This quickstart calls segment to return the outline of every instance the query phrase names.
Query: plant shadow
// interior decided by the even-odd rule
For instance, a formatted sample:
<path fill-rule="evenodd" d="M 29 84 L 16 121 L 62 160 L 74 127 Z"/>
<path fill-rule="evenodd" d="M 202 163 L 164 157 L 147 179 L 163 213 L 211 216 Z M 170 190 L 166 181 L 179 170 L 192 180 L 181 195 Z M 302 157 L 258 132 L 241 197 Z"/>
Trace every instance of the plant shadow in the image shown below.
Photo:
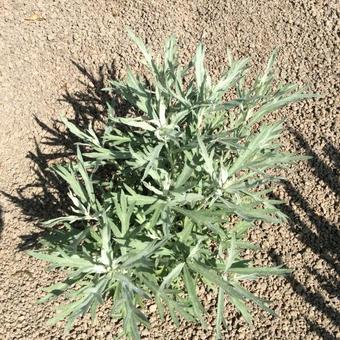
<path fill-rule="evenodd" d="M 307 199 L 288 181 L 284 181 L 284 189 L 289 196 L 290 204 L 282 204 L 282 211 L 288 216 L 289 220 L 288 224 L 290 229 L 303 244 L 310 249 L 317 257 L 326 263 L 327 274 L 318 268 L 308 266 L 306 269 L 310 277 L 313 277 L 318 283 L 322 290 L 318 292 L 313 292 L 298 281 L 294 274 L 287 277 L 287 280 L 295 293 L 301 296 L 310 306 L 315 308 L 330 320 L 336 327 L 340 328 L 340 312 L 329 304 L 324 297 L 323 291 L 331 297 L 337 297 L 340 290 L 340 283 L 338 279 L 340 272 L 339 262 L 340 258 L 339 248 L 340 240 L 340 233 L 336 223 L 329 222 L 326 217 L 316 212 L 311 206 Z M 302 135 L 302 134 L 294 130 L 290 129 L 300 148 L 304 150 L 306 155 L 313 156 L 308 161 L 310 169 L 316 178 L 324 183 L 339 197 L 339 178 L 337 173 L 339 168 L 340 152 L 329 142 L 327 141 L 323 151 L 329 159 L 332 166 L 327 164 L 317 156 Z M 331 340 L 336 339 L 336 335 L 331 333 L 324 327 L 316 322 L 306 318 L 306 322 L 309 327 L 309 331 L 316 334 L 323 339 Z M 283 264 L 280 255 L 272 248 L 269 253 L 274 263 L 278 265 Z M 303 215 L 307 216 L 310 222 L 314 227 L 316 231 L 315 233 L 302 218 Z M 295 211 L 292 207 L 291 203 L 298 207 L 302 213 Z M 280 199 L 279 196 L 273 194 L 273 199 Z"/>
<path fill-rule="evenodd" d="M 4 196 L 21 209 L 25 220 L 33 223 L 41 229 L 28 235 L 21 236 L 22 241 L 18 247 L 23 251 L 37 246 L 37 240 L 46 232 L 39 222 L 61 216 L 69 211 L 69 199 L 67 195 L 67 187 L 53 172 L 49 170 L 49 166 L 55 162 L 65 161 L 76 154 L 76 139 L 69 131 L 64 129 L 63 123 L 58 118 L 48 123 L 35 116 L 35 121 L 46 134 L 41 143 L 35 142 L 35 150 L 28 153 L 26 157 L 30 159 L 34 173 L 34 180 L 30 183 L 17 189 L 15 194 L 1 192 Z M 99 125 L 105 121 L 107 114 L 107 106 L 108 102 L 114 109 L 115 114 L 121 116 L 133 110 L 120 96 L 102 91 L 108 80 L 117 80 L 117 72 L 114 64 L 99 66 L 95 72 L 91 72 L 88 68 L 73 61 L 73 64 L 85 81 L 80 81 L 83 90 L 73 92 L 65 91 L 60 100 L 71 106 L 73 115 L 67 119 L 82 129 L 87 129 L 90 123 Z"/>

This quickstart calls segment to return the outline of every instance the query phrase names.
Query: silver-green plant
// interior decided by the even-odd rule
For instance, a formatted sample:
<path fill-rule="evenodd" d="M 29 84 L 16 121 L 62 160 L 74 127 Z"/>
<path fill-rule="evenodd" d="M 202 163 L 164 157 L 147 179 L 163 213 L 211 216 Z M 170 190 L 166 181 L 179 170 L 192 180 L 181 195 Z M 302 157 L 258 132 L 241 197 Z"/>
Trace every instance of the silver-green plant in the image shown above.
<path fill-rule="evenodd" d="M 201 285 L 216 290 L 216 337 L 220 339 L 226 297 L 250 324 L 252 319 L 247 307 L 247 300 L 253 302 L 269 313 L 273 314 L 267 303 L 244 288 L 242 282 L 263 276 L 284 274 L 289 270 L 279 267 L 256 267 L 241 256 L 244 249 L 257 250 L 257 246 L 247 241 L 247 231 L 258 221 L 277 223 L 283 222 L 286 216 L 276 207 L 281 202 L 267 197 L 273 183 L 280 179 L 267 172 L 302 158 L 279 150 L 278 139 L 283 128 L 281 122 L 262 124 L 261 120 L 265 115 L 290 103 L 311 97 L 291 84 L 275 86 L 272 68 L 276 54 L 271 56 L 263 74 L 256 79 L 250 87 L 245 85 L 245 75 L 249 65 L 248 59 L 234 60 L 229 53 L 229 67 L 214 84 L 204 65 L 205 47 L 200 43 L 192 60 L 183 68 L 177 60 L 176 40 L 172 37 L 166 41 L 163 62 L 157 64 L 140 39 L 130 32 L 130 36 L 142 52 L 151 77 L 148 82 L 129 71 L 125 81 L 111 81 L 111 87 L 104 90 L 119 94 L 137 110 L 137 115 L 118 117 L 110 105 L 105 129 L 96 133 L 91 126 L 84 132 L 64 118 L 64 123 L 71 133 L 79 138 L 77 159 L 69 164 L 53 166 L 54 171 L 69 185 L 69 197 L 73 213 L 46 222 L 45 226 L 50 232 L 42 241 L 42 249 L 30 253 L 37 258 L 49 262 L 52 266 L 67 270 L 67 279 L 46 289 L 47 293 L 42 302 L 63 294 L 71 303 L 59 307 L 52 323 L 66 319 L 66 328 L 70 330 L 76 318 L 88 312 L 94 317 L 98 306 L 106 299 L 112 299 L 112 316 L 123 321 L 124 335 L 132 339 L 139 339 L 139 324 L 148 325 L 148 320 L 142 309 L 147 298 L 155 301 L 161 319 L 167 312 L 177 325 L 181 319 L 205 324 L 205 310 L 196 289 Z"/>

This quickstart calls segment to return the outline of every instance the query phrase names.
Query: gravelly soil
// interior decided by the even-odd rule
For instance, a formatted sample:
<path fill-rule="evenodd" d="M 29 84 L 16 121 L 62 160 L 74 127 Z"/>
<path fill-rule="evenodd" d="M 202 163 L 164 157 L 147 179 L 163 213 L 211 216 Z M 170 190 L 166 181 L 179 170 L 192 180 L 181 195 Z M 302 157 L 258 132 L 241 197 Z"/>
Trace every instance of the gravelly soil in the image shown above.
<path fill-rule="evenodd" d="M 172 33 L 176 34 L 183 49 L 183 59 L 188 58 L 200 38 L 208 46 L 208 65 L 216 75 L 226 63 L 225 47 L 229 46 L 237 56 L 252 56 L 254 70 L 259 70 L 272 49 L 279 47 L 278 75 L 281 80 L 308 84 L 313 91 L 321 93 L 323 98 L 294 105 L 273 115 L 269 118 L 287 117 L 287 131 L 283 139 L 284 148 L 313 156 L 312 160 L 297 165 L 285 174 L 289 180 L 274 193 L 287 202 L 283 209 L 291 219 L 290 224 L 279 226 L 263 225 L 253 230 L 250 236 L 262 246 L 263 252 L 255 257 L 258 263 L 284 263 L 295 271 L 290 277 L 262 280 L 252 285 L 252 290 L 261 296 L 270 298 L 279 316 L 273 319 L 255 309 L 255 324 L 251 330 L 230 308 L 226 310 L 228 328 L 224 338 L 235 339 L 340 339 L 339 266 L 339 146 L 339 116 L 335 113 L 339 103 L 337 74 L 339 70 L 339 25 L 339 8 L 336 0 L 256 0 L 168 1 L 164 0 L 66 1 L 62 0 L 12 1 L 5 0 L 0 3 L 0 144 L 0 206 L 0 339 L 112 339 L 119 325 L 111 324 L 104 307 L 99 314 L 99 322 L 93 326 L 86 317 L 78 323 L 69 336 L 63 336 L 62 324 L 52 327 L 46 326 L 46 321 L 53 313 L 52 305 L 37 305 L 33 302 L 42 294 L 38 289 L 51 283 L 57 278 L 58 273 L 44 271 L 44 266 L 26 255 L 24 250 L 34 246 L 35 236 L 39 233 L 38 220 L 55 216 L 63 204 L 53 193 L 59 185 L 44 169 L 49 162 L 67 156 L 71 140 L 62 137 L 57 120 L 61 111 L 75 117 L 83 124 L 83 117 L 98 117 L 104 110 L 105 96 L 99 91 L 110 77 L 122 78 L 127 65 L 136 70 L 140 65 L 136 63 L 137 51 L 125 35 L 124 26 L 129 25 L 158 53 L 165 37 Z M 204 330 L 187 324 L 177 329 L 167 321 L 162 323 L 155 317 L 150 306 L 152 329 L 142 331 L 145 339 L 210 339 L 213 333 L 213 312 L 211 312 L 211 326 Z M 213 309 L 215 302 L 212 294 L 203 292 L 207 308 Z"/>

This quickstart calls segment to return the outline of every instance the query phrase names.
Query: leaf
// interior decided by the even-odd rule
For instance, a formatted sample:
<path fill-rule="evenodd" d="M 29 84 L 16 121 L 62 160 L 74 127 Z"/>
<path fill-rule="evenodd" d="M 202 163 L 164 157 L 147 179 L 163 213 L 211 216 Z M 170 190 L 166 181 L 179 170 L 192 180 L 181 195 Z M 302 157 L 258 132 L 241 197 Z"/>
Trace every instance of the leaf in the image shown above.
<path fill-rule="evenodd" d="M 213 223 L 221 220 L 221 218 L 224 212 L 222 211 L 214 211 L 206 209 L 207 210 L 196 210 L 198 211 L 193 210 L 189 210 L 174 206 L 170 208 L 175 211 L 190 218 L 191 220 L 200 225 L 201 224 Z"/>
<path fill-rule="evenodd" d="M 83 216 L 69 215 L 67 216 L 65 216 L 52 219 L 48 220 L 49 221 L 42 222 L 42 225 L 46 227 L 52 227 L 59 224 L 67 222 L 72 223 L 83 219 L 84 218 Z"/>
<path fill-rule="evenodd" d="M 87 286 L 83 291 L 84 294 L 74 302 L 60 307 L 59 308 L 56 316 L 49 320 L 48 323 L 52 325 L 65 318 L 68 317 L 67 323 L 65 327 L 66 332 L 70 331 L 76 318 L 88 312 L 92 305 L 95 305 L 95 307 L 103 302 L 102 297 L 101 297 L 105 289 L 108 282 L 108 277 L 102 277 L 96 284 Z"/>
<path fill-rule="evenodd" d="M 243 237 L 245 234 L 253 225 L 251 222 L 245 221 L 239 221 L 231 230 L 231 232 L 235 233 L 237 236 L 237 238 Z"/>
<path fill-rule="evenodd" d="M 130 220 L 135 206 L 134 202 L 129 202 L 123 190 L 121 190 L 120 197 L 120 202 L 118 202 L 118 197 L 114 200 L 115 210 L 116 208 L 116 213 L 121 223 L 121 229 L 120 233 L 121 237 L 125 236 L 129 230 L 130 224 Z"/>
<path fill-rule="evenodd" d="M 202 140 L 202 139 L 198 134 L 197 139 L 198 143 L 200 148 L 201 154 L 203 158 L 205 163 L 204 168 L 208 174 L 212 177 L 214 177 L 214 171 L 213 160 L 212 155 L 209 155 L 205 145 Z"/>
<path fill-rule="evenodd" d="M 267 306 L 264 301 L 257 297 L 256 296 L 245 289 L 240 285 L 239 284 L 234 282 L 233 285 L 235 290 L 241 295 L 245 298 L 248 299 L 256 304 L 268 313 L 274 316 L 276 316 L 275 315 L 274 311 Z"/>
<path fill-rule="evenodd" d="M 142 181 L 148 176 L 150 171 L 157 163 L 158 158 L 161 151 L 164 145 L 164 144 L 160 143 L 162 144 L 158 144 L 152 151 L 149 156 L 149 160 L 150 159 L 145 169 L 143 176 L 141 180 Z"/>
<path fill-rule="evenodd" d="M 165 244 L 168 240 L 167 238 L 162 239 L 164 240 L 158 241 L 156 240 L 149 243 L 143 249 L 139 251 L 134 254 L 130 254 L 129 258 L 123 263 L 123 267 L 127 268 L 134 265 L 139 261 L 144 258 L 147 258 L 153 254 L 157 250 Z"/>
<path fill-rule="evenodd" d="M 160 287 L 161 290 L 163 290 L 169 286 L 173 280 L 177 278 L 181 272 L 185 264 L 184 263 L 180 263 L 175 267 L 171 270 L 171 271 L 164 279 Z"/>
<path fill-rule="evenodd" d="M 174 188 L 177 189 L 179 188 L 186 183 L 191 176 L 194 170 L 188 163 L 185 163 L 183 168 L 175 183 Z"/>
<path fill-rule="evenodd" d="M 88 175 L 86 168 L 84 166 L 84 162 L 78 146 L 77 148 L 77 156 L 79 160 L 78 168 L 77 168 L 84 182 L 87 195 L 89 202 L 93 205 L 96 201 L 95 195 L 93 186 L 92 181 Z"/>
<path fill-rule="evenodd" d="M 218 299 L 217 305 L 216 322 L 216 339 L 222 339 L 221 334 L 221 326 L 224 320 L 224 315 L 223 317 L 224 311 L 224 292 L 223 288 L 219 288 Z"/>
<path fill-rule="evenodd" d="M 51 254 L 52 255 L 37 252 L 33 251 L 28 251 L 28 254 L 38 259 L 50 262 L 57 267 L 62 267 L 79 268 L 82 272 L 87 273 L 105 273 L 106 269 L 103 265 L 97 264 L 89 261 L 76 255 L 61 257 L 60 256 Z"/>
<path fill-rule="evenodd" d="M 194 311 L 195 314 L 197 319 L 201 321 L 201 323 L 205 323 L 203 318 L 202 315 L 205 311 L 198 298 L 196 292 L 196 286 L 194 281 L 186 264 L 183 268 L 183 276 L 185 285 L 189 296 L 191 304 L 192 303 Z"/>
<path fill-rule="evenodd" d="M 215 284 L 216 285 L 220 288 L 221 288 L 228 294 L 235 297 L 242 298 L 242 294 L 239 293 L 231 284 L 226 281 L 214 270 L 209 268 L 201 263 L 196 262 L 188 262 L 188 265 L 190 269 L 197 272 L 201 275 L 208 281 Z"/>
<path fill-rule="evenodd" d="M 182 242 L 186 242 L 187 240 L 191 238 L 192 231 L 193 227 L 193 223 L 191 221 L 188 217 L 185 217 L 183 223 L 183 228 L 181 232 L 177 233 L 177 237 L 178 236 L 180 241 Z"/>
<path fill-rule="evenodd" d="M 143 130 L 150 131 L 155 131 L 155 128 L 146 121 L 138 118 L 113 118 L 113 120 L 114 122 L 130 126 L 135 128 L 139 128 Z"/>
<path fill-rule="evenodd" d="M 246 69 L 248 67 L 249 59 L 243 59 L 241 60 L 232 62 L 228 71 L 223 74 L 222 77 L 217 84 L 213 87 L 212 92 L 212 100 L 216 100 L 221 98 L 226 92 L 229 88 L 233 86 L 240 78 L 243 74 L 243 73 Z"/>
<path fill-rule="evenodd" d="M 129 201 L 134 203 L 137 205 L 152 205 L 156 203 L 162 204 L 163 202 L 165 205 L 165 201 L 160 200 L 158 197 L 144 195 L 138 194 L 131 188 L 125 183 L 123 183 L 125 189 L 131 194 L 128 196 L 127 197 Z"/>
<path fill-rule="evenodd" d="M 254 274 L 259 277 L 275 275 L 282 275 L 291 273 L 292 271 L 289 269 L 277 267 L 259 267 L 237 268 L 229 267 L 228 272 L 240 274 Z"/>
<path fill-rule="evenodd" d="M 307 99 L 314 98 L 315 96 L 314 94 L 304 93 L 294 93 L 294 94 L 278 99 L 276 98 L 272 101 L 263 105 L 259 110 L 255 113 L 250 121 L 251 126 L 252 125 L 256 123 L 265 115 L 269 113 L 277 110 L 289 104 Z"/>
<path fill-rule="evenodd" d="M 204 67 L 204 61 L 205 49 L 202 43 L 199 43 L 196 50 L 195 61 L 195 73 L 197 88 L 199 92 L 200 95 L 204 94 L 203 93 L 204 86 L 204 82 L 206 75 Z"/>
<path fill-rule="evenodd" d="M 101 257 L 101 262 L 106 266 L 111 266 L 113 258 L 112 246 L 111 241 L 111 228 L 105 212 L 103 212 L 103 227 L 101 235 L 102 242 Z"/>
<path fill-rule="evenodd" d="M 153 103 L 153 98 L 145 84 L 135 77 L 132 72 L 128 69 L 127 77 L 127 81 L 126 86 L 122 86 L 121 84 L 116 82 L 111 82 L 117 89 L 130 103 L 138 108 L 142 111 L 148 114 L 149 118 L 155 118 Z"/>
<path fill-rule="evenodd" d="M 269 91 L 273 81 L 273 73 L 272 71 L 274 63 L 277 57 L 277 52 L 278 51 L 274 50 L 271 55 L 269 59 L 265 70 L 264 73 L 258 82 L 258 87 L 257 94 L 260 95 L 266 95 Z"/>
<path fill-rule="evenodd" d="M 252 317 L 245 303 L 240 299 L 232 297 L 230 297 L 230 300 L 232 303 L 237 309 L 241 314 L 248 324 L 251 325 L 252 323 Z"/>
<path fill-rule="evenodd" d="M 236 241 L 235 236 L 233 233 L 230 242 L 230 246 L 228 249 L 228 256 L 226 261 L 225 262 L 225 267 L 224 271 L 226 272 L 230 271 L 231 268 L 238 254 L 238 252 L 236 249 Z"/>
<path fill-rule="evenodd" d="M 44 288 L 43 290 L 48 293 L 44 297 L 40 298 L 37 302 L 39 304 L 44 303 L 54 298 L 55 298 L 61 294 L 70 287 L 70 284 L 63 282 L 64 283 L 59 282 L 48 287 L 49 288 Z"/>
<path fill-rule="evenodd" d="M 72 123 L 63 116 L 61 116 L 61 119 L 64 124 L 69 130 L 70 132 L 76 136 L 81 140 L 96 144 L 99 144 L 99 142 L 96 136 L 90 136 L 79 129 L 76 125 Z"/>
<path fill-rule="evenodd" d="M 236 160 L 228 170 L 229 177 L 231 177 L 233 174 L 241 169 L 245 169 L 250 165 L 248 165 L 260 151 L 271 146 L 271 142 L 279 137 L 279 135 L 282 129 L 282 125 L 281 121 L 271 125 L 263 126 L 259 133 L 255 134 L 253 138 L 249 141 L 245 149 L 242 150 Z"/>
<path fill-rule="evenodd" d="M 152 71 L 154 67 L 153 64 L 152 57 L 150 53 L 140 38 L 136 36 L 130 28 L 128 28 L 127 31 L 130 38 L 138 47 L 142 53 L 145 59 L 146 63 L 149 67 Z"/>
<path fill-rule="evenodd" d="M 85 203 L 87 201 L 83 186 L 82 185 L 78 180 L 75 175 L 74 171 L 70 166 L 68 170 L 67 168 L 60 165 L 56 165 L 58 166 L 54 166 L 53 170 L 68 183 L 70 187 L 76 195 L 80 198 L 81 202 Z"/>

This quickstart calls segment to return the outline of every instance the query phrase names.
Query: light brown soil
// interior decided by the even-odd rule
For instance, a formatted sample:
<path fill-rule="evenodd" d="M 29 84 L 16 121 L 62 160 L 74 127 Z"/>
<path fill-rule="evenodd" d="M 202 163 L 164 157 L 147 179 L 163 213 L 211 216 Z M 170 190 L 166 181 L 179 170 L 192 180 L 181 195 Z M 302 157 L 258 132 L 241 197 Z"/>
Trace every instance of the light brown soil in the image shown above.
<path fill-rule="evenodd" d="M 285 174 L 289 180 L 275 192 L 277 196 L 285 199 L 286 204 L 283 208 L 292 220 L 289 224 L 278 226 L 263 225 L 253 230 L 251 235 L 263 248 L 262 255 L 255 256 L 258 263 L 283 263 L 294 269 L 294 274 L 286 278 L 273 278 L 262 280 L 251 285 L 254 292 L 273 301 L 272 305 L 279 315 L 275 320 L 256 310 L 254 328 L 250 330 L 228 304 L 226 311 L 228 328 L 225 339 L 340 339 L 339 266 L 339 172 L 339 116 L 335 115 L 338 102 L 339 41 L 337 37 L 339 18 L 336 0 L 197 0 L 165 1 L 116 0 L 70 1 L 61 0 L 13 1 L 0 1 L 0 162 L 1 216 L 0 265 L 0 339 L 112 339 L 118 326 L 111 324 L 104 307 L 99 314 L 99 322 L 92 326 L 88 318 L 79 322 L 69 336 L 63 336 L 62 324 L 52 327 L 46 326 L 46 321 L 53 313 L 52 305 L 36 305 L 35 300 L 43 294 L 38 289 L 53 282 L 59 274 L 45 271 L 42 263 L 27 256 L 24 250 L 34 246 L 35 236 L 39 233 L 38 220 L 55 216 L 62 205 L 53 194 L 59 184 L 44 169 L 49 162 L 68 154 L 70 144 L 67 138 L 61 138 L 56 121 L 62 111 L 79 118 L 86 114 L 90 117 L 104 110 L 103 102 L 106 98 L 99 90 L 106 83 L 108 73 L 121 79 L 128 64 L 133 70 L 139 67 L 137 50 L 127 38 L 124 27 L 129 24 L 158 54 L 165 37 L 172 33 L 176 34 L 184 51 L 183 58 L 188 58 L 200 37 L 207 46 L 209 68 L 218 73 L 226 62 L 225 50 L 228 45 L 237 56 L 251 56 L 257 71 L 273 48 L 279 47 L 278 74 L 281 80 L 309 84 L 312 90 L 323 94 L 322 98 L 298 104 L 274 114 L 270 118 L 286 117 L 288 129 L 283 140 L 285 148 L 314 156 L 312 160 L 297 165 Z M 145 339 L 210 339 L 213 333 L 213 323 L 205 330 L 195 326 L 183 324 L 178 330 L 169 322 L 161 322 L 151 313 L 152 329 L 143 331 Z M 212 293 L 203 293 L 212 321 L 215 301 Z"/>

